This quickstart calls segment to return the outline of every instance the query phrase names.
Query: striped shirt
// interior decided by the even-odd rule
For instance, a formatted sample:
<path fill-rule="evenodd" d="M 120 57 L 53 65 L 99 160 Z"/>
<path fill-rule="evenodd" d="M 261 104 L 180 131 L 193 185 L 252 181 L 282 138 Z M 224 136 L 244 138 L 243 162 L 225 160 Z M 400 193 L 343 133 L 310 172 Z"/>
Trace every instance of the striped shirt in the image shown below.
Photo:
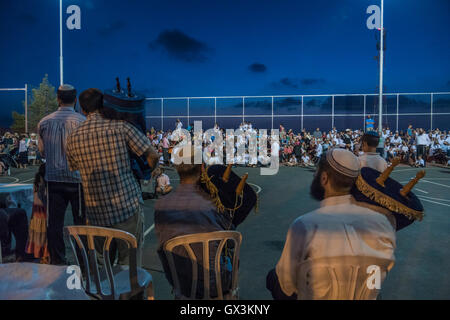
<path fill-rule="evenodd" d="M 39 151 L 46 161 L 45 180 L 53 182 L 80 183 L 80 176 L 78 171 L 73 172 L 69 170 L 65 150 L 67 138 L 86 118 L 82 115 L 74 111 L 73 107 L 59 107 L 58 110 L 43 118 L 38 125 L 38 131 L 39 137 L 38 141 Z"/>
<path fill-rule="evenodd" d="M 84 193 L 87 216 L 90 224 L 97 226 L 113 226 L 122 222 L 133 216 L 138 210 L 142 201 L 141 191 L 131 169 L 129 151 L 140 157 L 151 147 L 150 140 L 142 133 L 132 125 L 125 121 L 104 119 L 99 113 L 88 114 L 87 120 L 76 129 L 69 137 L 67 143 L 67 153 L 70 169 L 80 171 Z"/>

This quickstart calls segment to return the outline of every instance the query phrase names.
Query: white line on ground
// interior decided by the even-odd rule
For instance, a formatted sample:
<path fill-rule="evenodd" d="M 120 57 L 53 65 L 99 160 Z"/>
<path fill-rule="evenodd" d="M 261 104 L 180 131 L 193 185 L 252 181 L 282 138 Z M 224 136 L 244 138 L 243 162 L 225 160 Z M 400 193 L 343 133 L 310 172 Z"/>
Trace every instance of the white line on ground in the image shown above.
<path fill-rule="evenodd" d="M 152 226 L 149 227 L 144 233 L 144 238 L 154 229 L 155 225 L 153 223 Z"/>
<path fill-rule="evenodd" d="M 438 204 L 444 206 L 450 207 L 450 205 L 448 204 L 446 204 L 430 200 L 420 197 L 419 198 L 420 200 L 433 203 Z"/>
<path fill-rule="evenodd" d="M 422 190 L 418 188 L 415 188 L 413 189 L 423 193 L 428 194 L 429 192 Z"/>
<path fill-rule="evenodd" d="M 421 195 L 420 197 L 422 198 L 441 201 L 448 202 L 450 202 L 450 199 L 446 199 L 436 198 L 428 196 L 425 196 Z"/>
<path fill-rule="evenodd" d="M 15 177 L 9 176 L 4 176 L 1 178 L 6 178 L 15 179 L 15 181 L 7 183 L 5 183 L 5 185 L 9 184 L 13 184 L 18 182 L 21 180 Z"/>
<path fill-rule="evenodd" d="M 439 183 L 426 180 L 422 179 L 421 181 L 437 185 L 442 186 L 448 188 L 450 188 L 450 186 L 448 185 L 441 184 Z"/>
<path fill-rule="evenodd" d="M 261 187 L 257 185 L 252 183 L 248 183 L 248 184 L 256 187 L 257 189 L 258 187 L 258 191 L 255 192 L 258 194 L 262 191 L 262 188 Z"/>

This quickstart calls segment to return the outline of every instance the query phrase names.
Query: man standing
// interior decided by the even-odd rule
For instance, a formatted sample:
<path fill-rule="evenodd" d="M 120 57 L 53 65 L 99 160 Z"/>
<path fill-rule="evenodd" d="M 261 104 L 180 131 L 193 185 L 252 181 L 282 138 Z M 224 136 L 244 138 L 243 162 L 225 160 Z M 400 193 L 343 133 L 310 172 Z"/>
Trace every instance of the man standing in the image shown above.
<path fill-rule="evenodd" d="M 421 127 L 418 134 L 416 138 L 417 152 L 417 157 L 421 156 L 424 162 L 424 166 L 426 167 L 427 155 L 427 148 L 431 143 L 431 141 L 427 133 Z"/>
<path fill-rule="evenodd" d="M 363 135 L 361 139 L 362 147 L 363 154 L 359 156 L 360 167 L 370 167 L 382 173 L 387 167 L 387 163 L 376 151 L 380 139 L 378 133 L 375 131 L 369 131 Z"/>
<path fill-rule="evenodd" d="M 38 125 L 38 132 L 39 136 L 38 143 L 39 151 L 41 155 L 46 161 L 45 179 L 48 185 L 48 226 L 47 233 L 51 264 L 65 264 L 65 247 L 63 235 L 64 219 L 66 211 L 69 201 L 71 205 L 74 225 L 80 225 L 85 223 L 83 203 L 81 195 L 81 191 L 80 176 L 78 171 L 71 172 L 68 167 L 65 148 L 67 138 L 86 118 L 82 115 L 74 111 L 74 107 L 77 101 L 75 88 L 70 85 L 66 84 L 59 87 L 57 93 L 58 104 L 59 106 L 58 110 L 43 118 Z"/>
<path fill-rule="evenodd" d="M 72 133 L 67 142 L 67 152 L 70 169 L 80 171 L 83 187 L 88 221 L 90 225 L 119 229 L 133 234 L 138 241 L 137 263 L 140 267 L 143 242 L 143 222 L 142 195 L 137 181 L 134 177 L 131 168 L 129 150 L 139 157 L 144 155 L 152 168 L 156 167 L 159 156 L 153 148 L 149 139 L 139 130 L 128 122 L 121 120 L 112 120 L 104 118 L 99 112 L 104 103 L 110 108 L 115 108 L 119 111 L 130 106 L 138 110 L 146 99 L 133 96 L 128 100 L 125 94 L 112 92 L 104 97 L 101 91 L 92 88 L 80 93 L 80 103 L 83 113 L 87 115 L 87 120 Z M 121 241 L 117 244 L 118 254 L 118 264 L 127 265 L 129 252 L 126 244 Z"/>
<path fill-rule="evenodd" d="M 370 117 L 372 116 L 368 115 L 366 121 L 365 120 L 366 126 L 366 132 L 369 131 L 375 130 L 374 129 L 374 120 Z"/>
<path fill-rule="evenodd" d="M 331 149 L 320 160 L 310 191 L 312 197 L 320 201 L 320 208 L 297 218 L 290 226 L 283 251 L 275 270 L 270 271 L 267 277 L 267 286 L 275 299 L 314 299 L 318 298 L 325 299 L 333 294 L 329 290 L 334 287 L 326 273 L 313 273 L 308 281 L 298 277 L 300 269 L 305 262 L 323 258 L 351 257 L 363 261 L 367 258 L 381 258 L 393 262 L 395 245 L 395 230 L 386 216 L 357 204 L 350 193 L 360 171 L 358 158 L 349 151 L 341 149 Z M 359 287 L 365 284 L 357 283 L 351 283 L 352 280 L 337 277 L 336 282 L 343 287 L 352 285 Z M 307 292 L 298 292 L 298 283 L 306 283 L 308 287 Z M 369 294 L 369 298 L 376 298 L 376 290 Z"/>

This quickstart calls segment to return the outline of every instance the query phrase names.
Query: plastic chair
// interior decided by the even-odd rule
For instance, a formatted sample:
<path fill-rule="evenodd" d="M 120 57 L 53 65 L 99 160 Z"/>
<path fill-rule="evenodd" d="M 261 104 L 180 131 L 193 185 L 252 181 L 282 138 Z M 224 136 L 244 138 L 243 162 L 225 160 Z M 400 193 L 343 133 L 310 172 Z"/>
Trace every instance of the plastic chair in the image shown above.
<path fill-rule="evenodd" d="M 163 246 L 163 251 L 167 259 L 174 286 L 175 299 L 196 299 L 196 295 L 198 279 L 198 270 L 200 266 L 197 262 L 197 258 L 191 247 L 192 244 L 198 243 L 202 243 L 202 257 L 203 279 L 210 279 L 210 259 L 209 254 L 210 242 L 215 241 L 220 241 L 217 248 L 214 260 L 214 274 L 218 296 L 213 298 L 210 293 L 210 281 L 203 281 L 204 285 L 203 290 L 203 299 L 208 299 L 231 300 L 238 299 L 238 267 L 240 247 L 242 240 L 242 236 L 239 232 L 233 231 L 219 231 L 215 232 L 194 234 L 176 237 L 167 241 Z M 173 249 L 180 246 L 184 247 L 191 262 L 192 268 L 192 283 L 190 297 L 183 296 L 173 255 Z M 221 254 L 227 241 L 233 241 L 234 245 L 232 261 L 232 279 L 230 291 L 224 296 L 221 275 L 221 266 L 220 262 Z"/>
<path fill-rule="evenodd" d="M 78 258 L 75 243 L 80 250 L 85 268 L 84 274 L 86 278 L 83 284 L 85 291 L 92 296 L 103 300 L 129 299 L 143 293 L 145 299 L 154 300 L 152 280 L 152 276 L 146 271 L 137 267 L 136 257 L 137 249 L 137 242 L 135 237 L 131 234 L 121 230 L 101 227 L 89 226 L 66 226 L 65 231 L 68 236 L 77 264 L 81 267 Z M 120 239 L 127 243 L 129 250 L 129 266 L 123 266 L 113 267 L 110 260 L 109 250 L 113 239 Z M 97 258 L 94 240 L 95 237 L 105 238 L 103 249 L 104 267 L 100 273 Z M 87 237 L 88 253 L 87 255 L 83 242 L 79 236 L 83 236 Z M 92 280 L 94 280 L 95 288 L 93 287 Z"/>
<path fill-rule="evenodd" d="M 300 265 L 297 274 L 297 287 L 298 291 L 297 295 L 299 300 L 320 300 L 324 299 L 331 300 L 375 300 L 388 273 L 392 268 L 394 264 L 393 260 L 372 257 L 348 256 L 323 258 L 308 260 Z M 370 277 L 375 277 L 379 275 L 379 288 L 369 288 L 368 281 Z M 371 266 L 379 267 L 379 274 L 373 273 Z"/>

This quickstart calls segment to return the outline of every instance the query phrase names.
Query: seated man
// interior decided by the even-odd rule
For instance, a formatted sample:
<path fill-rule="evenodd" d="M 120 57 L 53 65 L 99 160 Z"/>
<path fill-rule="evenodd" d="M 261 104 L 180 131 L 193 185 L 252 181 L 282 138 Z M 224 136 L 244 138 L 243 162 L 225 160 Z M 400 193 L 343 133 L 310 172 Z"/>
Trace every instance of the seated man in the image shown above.
<path fill-rule="evenodd" d="M 227 230 L 232 223 L 229 216 L 219 213 L 216 207 L 208 194 L 201 189 L 200 184 L 200 180 L 202 169 L 200 164 L 183 164 L 175 166 L 180 178 L 180 184 L 176 189 L 166 196 L 157 201 L 155 205 L 155 229 L 159 244 L 158 253 L 168 280 L 172 285 L 173 282 L 166 258 L 162 248 L 165 242 L 178 236 L 193 234 Z M 175 260 L 182 293 L 185 296 L 190 296 L 192 275 L 191 264 L 184 249 L 180 248 L 175 248 Z M 221 268 L 223 292 L 226 293 L 231 288 L 231 275 L 229 263 L 224 262 Z M 199 270 L 199 276 L 197 288 L 196 298 L 201 299 L 203 296 L 203 272 Z M 194 244 L 192 248 L 197 257 L 199 265 L 202 263 L 202 249 L 201 244 Z M 213 275 L 215 250 L 213 245 L 211 245 L 210 257 L 211 275 Z M 211 280 L 210 287 L 210 293 L 212 297 L 217 296 L 216 284 Z M 194 163 L 192 155 L 192 163 Z"/>
<path fill-rule="evenodd" d="M 26 211 L 20 208 L 16 208 L 16 203 L 12 200 L 10 195 L 3 192 L 0 196 L 0 238 L 2 254 L 3 258 L 11 253 L 11 233 L 14 237 L 16 242 L 15 256 L 17 262 L 26 260 L 25 248 L 28 237 L 28 223 Z"/>
<path fill-rule="evenodd" d="M 314 298 L 318 296 L 326 297 L 331 286 L 327 277 L 311 278 L 310 283 L 311 293 L 298 292 L 297 283 L 297 273 L 301 264 L 307 261 L 316 259 L 349 256 L 363 259 L 368 258 L 381 258 L 393 261 L 395 245 L 395 230 L 386 216 L 370 209 L 358 205 L 350 193 L 359 173 L 359 159 L 349 151 L 341 149 L 331 149 L 321 157 L 310 191 L 312 197 L 320 201 L 320 208 L 297 218 L 291 225 L 288 231 L 286 242 L 281 257 L 274 270 L 269 271 L 266 281 L 266 285 L 275 299 L 296 299 L 300 297 Z"/>

